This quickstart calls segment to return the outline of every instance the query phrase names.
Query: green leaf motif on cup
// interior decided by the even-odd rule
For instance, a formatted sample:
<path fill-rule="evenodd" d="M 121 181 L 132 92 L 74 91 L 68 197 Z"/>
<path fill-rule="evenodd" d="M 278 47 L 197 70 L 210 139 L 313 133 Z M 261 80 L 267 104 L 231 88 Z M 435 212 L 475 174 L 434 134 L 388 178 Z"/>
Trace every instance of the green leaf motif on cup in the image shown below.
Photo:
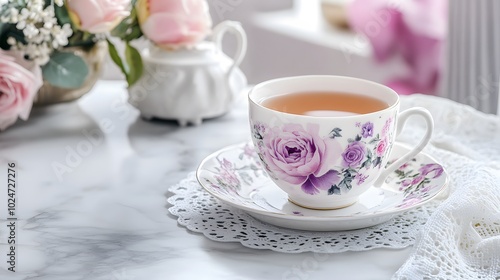
<path fill-rule="evenodd" d="M 331 137 L 329 138 L 335 139 L 337 137 L 342 137 L 341 133 L 342 131 L 342 129 L 341 129 L 337 127 L 335 128 L 331 131 L 329 135 Z"/>

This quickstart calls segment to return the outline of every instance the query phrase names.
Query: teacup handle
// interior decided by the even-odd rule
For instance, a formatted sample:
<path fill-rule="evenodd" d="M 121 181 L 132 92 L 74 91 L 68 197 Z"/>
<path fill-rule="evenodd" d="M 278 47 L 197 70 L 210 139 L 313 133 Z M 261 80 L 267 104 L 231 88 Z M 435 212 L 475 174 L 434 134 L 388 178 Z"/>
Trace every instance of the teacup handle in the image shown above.
<path fill-rule="evenodd" d="M 235 68 L 239 66 L 243 59 L 246 53 L 247 49 L 247 37 L 245 32 L 240 23 L 235 21 L 223 21 L 213 28 L 213 32 L 212 39 L 219 50 L 222 51 L 222 40 L 226 32 L 230 32 L 236 35 L 237 41 L 237 49 L 235 54 L 233 58 L 233 63 L 228 70 L 227 73 L 228 77 L 232 73 Z"/>
<path fill-rule="evenodd" d="M 390 173 L 391 174 L 402 165 L 410 160 L 423 150 L 430 140 L 433 132 L 434 126 L 434 122 L 432 116 L 428 110 L 420 107 L 415 108 L 407 109 L 399 114 L 398 116 L 396 132 L 396 136 L 400 134 L 405 124 L 409 117 L 416 115 L 422 116 L 425 121 L 427 126 L 427 130 L 425 134 L 419 143 L 409 152 L 385 168 L 377 179 L 374 184 L 375 187 L 381 187 Z"/>

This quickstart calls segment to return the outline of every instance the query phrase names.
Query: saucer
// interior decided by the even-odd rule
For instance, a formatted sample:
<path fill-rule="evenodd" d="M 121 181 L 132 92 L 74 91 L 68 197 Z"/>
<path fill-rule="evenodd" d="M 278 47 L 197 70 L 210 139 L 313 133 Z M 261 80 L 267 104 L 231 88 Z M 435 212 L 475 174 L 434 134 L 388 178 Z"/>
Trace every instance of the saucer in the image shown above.
<path fill-rule="evenodd" d="M 399 214 L 427 203 L 437 196 L 448 184 L 448 174 L 433 158 L 424 153 L 420 153 L 413 159 L 388 176 L 381 188 L 372 187 L 360 196 L 358 202 L 348 207 L 335 210 L 315 210 L 303 208 L 289 202 L 287 194 L 274 184 L 265 171 L 251 143 L 242 143 L 224 148 L 210 155 L 202 161 L 196 172 L 197 179 L 203 188 L 212 195 L 223 202 L 246 212 L 250 215 L 264 222 L 282 227 L 302 230 L 319 231 L 336 231 L 357 229 L 373 226 L 387 221 Z M 388 161 L 393 162 L 411 149 L 399 143 L 395 143 Z"/>

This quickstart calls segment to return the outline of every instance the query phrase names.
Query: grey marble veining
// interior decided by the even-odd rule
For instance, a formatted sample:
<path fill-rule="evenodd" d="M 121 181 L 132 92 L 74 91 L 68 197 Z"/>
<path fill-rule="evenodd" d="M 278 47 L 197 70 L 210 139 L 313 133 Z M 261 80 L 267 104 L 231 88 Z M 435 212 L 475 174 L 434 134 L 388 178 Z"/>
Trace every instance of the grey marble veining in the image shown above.
<path fill-rule="evenodd" d="M 137 111 L 127 104 L 125 84 L 120 82 L 100 82 L 93 91 L 77 102 L 35 109 L 27 122 L 20 122 L 0 134 L 0 240 L 0 279 L 12 280 L 25 279 L 50 280 L 101 280 L 240 279 L 324 279 L 328 278 L 343 279 L 388 279 L 408 256 L 411 250 L 377 250 L 329 255 L 310 266 L 307 260 L 313 258 L 314 254 L 286 254 L 263 250 L 254 250 L 235 243 L 220 243 L 209 240 L 178 225 L 175 218 L 167 212 L 167 189 L 194 171 L 202 159 L 217 149 L 250 139 L 245 100 L 241 99 L 230 113 L 219 118 L 205 121 L 201 126 L 180 128 L 175 122 L 148 122 L 141 119 Z M 6 162 L 17 162 L 18 183 L 17 264 L 15 274 L 7 270 L 6 257 L 7 247 L 6 215 Z"/>

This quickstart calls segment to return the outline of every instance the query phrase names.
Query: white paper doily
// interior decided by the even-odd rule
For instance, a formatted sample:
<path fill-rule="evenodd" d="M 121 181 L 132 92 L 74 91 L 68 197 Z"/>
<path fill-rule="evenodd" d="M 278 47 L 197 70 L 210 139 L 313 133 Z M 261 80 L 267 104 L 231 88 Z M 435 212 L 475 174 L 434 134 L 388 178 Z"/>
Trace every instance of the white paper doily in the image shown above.
<path fill-rule="evenodd" d="M 178 222 L 190 230 L 204 234 L 208 238 L 216 241 L 231 242 L 238 242 L 247 247 L 258 249 L 268 249 L 281 252 L 296 253 L 304 252 L 335 253 L 350 251 L 362 251 L 377 248 L 403 248 L 413 244 L 418 231 L 427 220 L 431 213 L 436 208 L 436 203 L 432 202 L 426 205 L 404 213 L 385 223 L 373 227 L 357 230 L 337 232 L 316 232 L 302 231 L 282 228 L 267 224 L 257 220 L 244 212 L 222 203 L 203 190 L 195 178 L 195 173 L 190 173 L 188 177 L 168 190 L 174 194 L 168 198 L 168 202 L 173 205 L 169 208 L 170 213 L 178 217 Z"/>

